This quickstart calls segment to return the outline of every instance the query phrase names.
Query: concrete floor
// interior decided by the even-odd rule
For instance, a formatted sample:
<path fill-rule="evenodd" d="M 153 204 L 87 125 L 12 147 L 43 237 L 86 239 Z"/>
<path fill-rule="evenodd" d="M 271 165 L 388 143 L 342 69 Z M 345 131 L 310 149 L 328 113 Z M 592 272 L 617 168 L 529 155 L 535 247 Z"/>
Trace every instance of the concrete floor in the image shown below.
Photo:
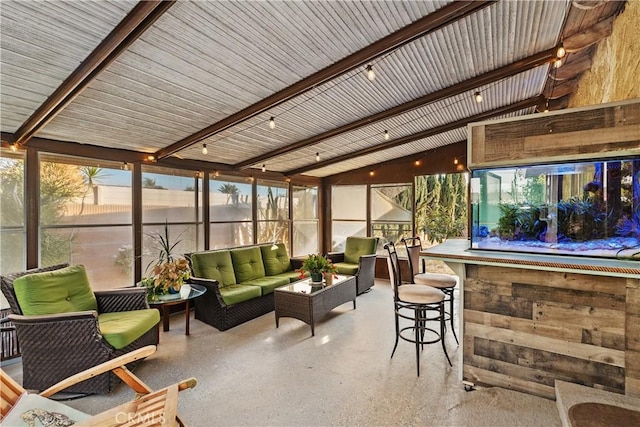
<path fill-rule="evenodd" d="M 388 281 L 378 281 L 371 292 L 358 297 L 356 311 L 349 302 L 335 309 L 316 325 L 316 336 L 311 338 L 310 327 L 295 319 L 281 318 L 279 330 L 275 328 L 274 314 L 270 313 L 224 332 L 192 319 L 189 336 L 184 336 L 184 314 L 171 316 L 171 331 L 162 333 L 158 351 L 136 368 L 136 374 L 154 389 L 191 377 L 198 379 L 197 388 L 179 393 L 179 415 L 188 426 L 297 426 L 351 425 L 398 426 L 561 426 L 561 421 L 554 401 L 500 388 L 481 388 L 467 393 L 458 378 L 459 348 L 450 332 L 445 339 L 453 367 L 448 367 L 440 344 L 426 346 L 421 356 L 421 377 L 416 377 L 415 354 L 413 344 L 401 341 L 394 357 L 389 359 L 394 341 L 394 328 L 392 294 Z M 111 395 L 86 397 L 66 402 L 70 406 L 93 415 L 130 399 L 134 394 L 121 384 Z M 21 365 L 15 364 L 2 368 L 13 377 L 21 381 Z"/>

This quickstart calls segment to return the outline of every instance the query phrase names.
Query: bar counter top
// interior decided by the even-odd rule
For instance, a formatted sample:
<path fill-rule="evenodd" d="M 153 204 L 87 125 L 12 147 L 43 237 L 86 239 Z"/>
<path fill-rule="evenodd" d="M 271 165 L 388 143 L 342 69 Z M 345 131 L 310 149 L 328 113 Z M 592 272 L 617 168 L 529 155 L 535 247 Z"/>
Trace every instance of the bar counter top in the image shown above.
<path fill-rule="evenodd" d="M 441 244 L 421 251 L 421 257 L 433 258 L 450 263 L 472 264 L 527 268 L 538 270 L 557 271 L 618 277 L 640 278 L 640 261 L 608 259 L 559 255 L 533 254 L 470 249 L 470 241 L 466 239 L 450 239 Z"/>

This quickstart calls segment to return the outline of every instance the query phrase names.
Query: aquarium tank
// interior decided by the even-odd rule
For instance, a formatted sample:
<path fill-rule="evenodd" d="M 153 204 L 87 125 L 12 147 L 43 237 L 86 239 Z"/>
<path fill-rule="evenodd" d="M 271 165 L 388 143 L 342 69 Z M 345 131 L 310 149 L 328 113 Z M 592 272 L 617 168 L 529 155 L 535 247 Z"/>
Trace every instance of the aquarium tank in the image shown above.
<path fill-rule="evenodd" d="M 624 159 L 474 170 L 471 176 L 471 248 L 475 249 L 640 260 L 640 157 Z"/>

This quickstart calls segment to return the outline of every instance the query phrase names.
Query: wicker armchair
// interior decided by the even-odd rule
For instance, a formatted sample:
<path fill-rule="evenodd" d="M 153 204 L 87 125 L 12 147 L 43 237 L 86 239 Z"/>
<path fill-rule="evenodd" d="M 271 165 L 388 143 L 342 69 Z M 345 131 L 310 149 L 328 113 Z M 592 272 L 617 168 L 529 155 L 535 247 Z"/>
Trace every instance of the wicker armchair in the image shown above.
<path fill-rule="evenodd" d="M 58 270 L 68 266 L 68 263 L 51 267 L 27 270 L 23 272 L 0 276 L 1 289 L 10 306 L 12 314 L 8 316 L 15 326 L 22 355 L 23 373 L 23 385 L 25 389 L 41 391 L 79 372 L 147 345 L 156 345 L 159 341 L 159 322 L 125 347 L 116 349 L 104 339 L 98 324 L 98 313 L 124 312 L 149 308 L 146 299 L 146 290 L 142 288 L 127 288 L 104 291 L 94 291 L 98 310 L 44 315 L 24 315 L 14 289 L 14 281 L 27 274 Z M 70 387 L 67 391 L 78 393 L 108 393 L 119 380 L 109 372 Z"/>
<path fill-rule="evenodd" d="M 378 237 L 347 237 L 344 252 L 331 252 L 326 255 L 336 266 L 338 274 L 355 275 L 357 284 L 357 295 L 367 292 L 374 286 L 375 274 L 376 253 L 378 242 Z"/>

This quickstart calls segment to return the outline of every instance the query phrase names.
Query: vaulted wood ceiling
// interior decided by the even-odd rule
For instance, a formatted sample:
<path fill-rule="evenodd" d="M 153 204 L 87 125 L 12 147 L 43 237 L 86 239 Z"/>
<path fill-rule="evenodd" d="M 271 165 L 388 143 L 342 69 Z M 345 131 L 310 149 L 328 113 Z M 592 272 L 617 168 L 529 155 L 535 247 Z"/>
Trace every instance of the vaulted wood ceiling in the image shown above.
<path fill-rule="evenodd" d="M 27 145 L 55 141 L 119 149 L 155 156 L 159 164 L 175 158 L 207 163 L 209 169 L 226 170 L 266 169 L 288 176 L 300 174 L 322 177 L 380 163 L 465 140 L 468 122 L 525 114 L 564 107 L 581 74 L 590 68 L 596 42 L 610 34 L 614 19 L 624 6 L 624 1 L 371 1 L 142 1 L 44 2 L 3 0 L 1 8 L 1 129 L 3 142 Z M 560 69 L 555 67 L 557 47 L 562 43 L 568 52 Z M 372 81 L 365 76 L 367 65 L 372 67 L 377 77 Z M 477 91 L 483 96 L 479 104 L 473 97 Z M 276 128 L 268 127 L 273 116 Z M 201 153 L 205 143 L 209 154 Z"/>

